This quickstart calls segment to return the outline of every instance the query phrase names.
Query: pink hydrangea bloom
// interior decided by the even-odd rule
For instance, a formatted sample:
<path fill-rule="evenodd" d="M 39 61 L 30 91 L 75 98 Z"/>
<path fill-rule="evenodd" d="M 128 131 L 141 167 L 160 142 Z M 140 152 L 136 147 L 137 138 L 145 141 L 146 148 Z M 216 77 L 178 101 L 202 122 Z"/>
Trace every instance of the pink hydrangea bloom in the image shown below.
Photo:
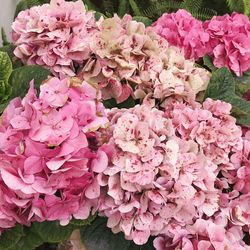
<path fill-rule="evenodd" d="M 131 240 L 140 245 L 146 243 L 150 235 L 157 235 L 165 231 L 169 224 L 174 223 L 185 226 L 192 225 L 194 220 L 198 217 L 214 215 L 219 209 L 219 197 L 220 191 L 216 188 L 215 184 L 218 167 L 204 154 L 201 146 L 193 140 L 188 140 L 183 136 L 177 136 L 179 130 L 174 127 L 174 119 L 166 118 L 164 112 L 150 106 L 143 104 L 127 110 L 112 109 L 108 114 L 111 123 L 110 132 L 110 141 L 108 145 L 112 145 L 115 151 L 107 168 L 96 177 L 101 188 L 101 197 L 99 201 L 99 210 L 100 214 L 108 217 L 108 227 L 112 228 L 113 232 L 124 232 L 126 238 Z"/>
<path fill-rule="evenodd" d="M 193 100 L 196 94 L 201 91 L 205 90 L 210 78 L 210 74 L 204 69 L 196 67 L 193 61 L 186 60 L 178 47 L 169 47 L 166 41 L 156 34 L 154 29 L 150 27 L 146 29 L 143 23 L 133 21 L 131 16 L 125 15 L 122 20 L 116 15 L 112 18 L 104 19 L 100 19 L 98 23 L 98 30 L 93 34 L 91 45 L 91 49 L 94 55 L 84 66 L 81 73 L 81 77 L 92 82 L 99 83 L 102 88 L 103 99 L 115 98 L 118 103 L 125 101 L 131 94 L 135 98 L 142 98 L 149 93 L 153 93 L 154 97 L 162 99 L 171 95 L 176 94 L 182 96 L 191 96 Z"/>
<path fill-rule="evenodd" d="M 174 225 L 172 227 L 171 235 L 164 235 L 157 237 L 154 241 L 154 247 L 158 250 L 176 250 L 180 249 L 185 250 L 226 250 L 233 250 L 237 249 L 242 250 L 250 249 L 243 241 L 243 233 L 240 226 L 230 226 L 227 224 L 222 223 L 218 223 L 217 221 L 198 219 L 194 224 L 185 229 Z"/>
<path fill-rule="evenodd" d="M 12 39 L 16 47 L 14 54 L 26 64 L 32 64 L 41 65 L 47 67 L 56 75 L 63 74 L 72 76 L 75 75 L 75 64 L 81 64 L 83 60 L 88 59 L 90 54 L 89 41 L 91 34 L 96 27 L 93 12 L 86 12 L 84 5 L 82 1 L 72 2 L 67 2 L 64 0 L 51 0 L 51 4 L 45 4 L 41 6 L 36 6 L 24 11 L 20 12 L 12 25 Z"/>
<path fill-rule="evenodd" d="M 40 87 L 40 94 L 38 98 L 32 84 L 28 93 L 23 99 L 17 98 L 12 101 L 3 113 L 0 126 L 0 226 L 0 230 L 11 227 L 17 222 L 27 225 L 30 221 L 59 220 L 62 225 L 67 224 L 73 216 L 78 219 L 83 219 L 87 218 L 98 197 L 99 184 L 94 180 L 94 175 L 107 167 L 107 156 L 104 150 L 100 149 L 95 140 L 98 136 L 96 132 L 100 127 L 104 128 L 108 121 L 104 112 L 104 108 L 100 101 L 100 91 L 86 82 L 82 82 L 74 78 L 61 80 L 57 78 L 51 78 Z"/>
<path fill-rule="evenodd" d="M 234 183 L 234 189 L 244 194 L 248 194 L 250 191 L 250 131 L 248 128 L 247 130 L 243 135 L 243 149 L 237 152 L 233 153 L 230 159 L 236 168 L 235 171 L 232 171 L 229 176 L 226 177 L 230 178 L 232 183 Z"/>
<path fill-rule="evenodd" d="M 235 168 L 231 162 L 230 157 L 233 152 L 241 151 L 243 147 L 242 132 L 240 127 L 236 125 L 236 119 L 230 115 L 231 105 L 227 103 L 217 100 L 217 101 L 207 98 L 201 107 L 199 103 L 194 103 L 193 106 L 182 103 L 177 103 L 169 104 L 173 109 L 166 112 L 167 118 L 172 118 L 174 126 L 180 135 L 187 140 L 194 140 L 202 149 L 205 155 L 211 159 L 216 164 L 220 165 L 225 170 Z"/>
<path fill-rule="evenodd" d="M 210 37 L 209 44 L 211 48 L 210 50 L 210 54 L 213 58 L 214 65 L 217 67 L 227 67 L 231 70 L 234 71 L 237 76 L 241 76 L 244 72 L 250 70 L 250 66 L 249 62 L 250 58 L 250 22 L 247 16 L 242 14 L 234 13 L 232 15 L 226 14 L 223 16 L 215 16 L 210 20 L 205 22 L 204 27 L 206 31 Z"/>
<path fill-rule="evenodd" d="M 175 13 L 166 13 L 161 16 L 153 25 L 159 35 L 167 40 L 170 45 L 178 47 L 182 49 L 185 55 L 185 58 L 189 59 L 192 58 L 196 60 L 204 56 L 208 52 L 207 48 L 207 44 L 209 40 L 209 34 L 204 30 L 202 22 L 194 18 L 190 13 L 185 10 L 179 10 Z"/>

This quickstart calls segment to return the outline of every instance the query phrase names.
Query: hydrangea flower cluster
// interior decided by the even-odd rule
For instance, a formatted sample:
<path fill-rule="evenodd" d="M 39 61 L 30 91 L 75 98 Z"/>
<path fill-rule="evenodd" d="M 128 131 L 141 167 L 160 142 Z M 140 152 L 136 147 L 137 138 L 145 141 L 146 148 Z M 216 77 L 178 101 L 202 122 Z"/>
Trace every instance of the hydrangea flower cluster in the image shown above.
<path fill-rule="evenodd" d="M 199 92 L 206 90 L 211 73 L 197 66 L 194 62 L 208 53 L 213 59 L 216 67 L 226 66 L 239 76 L 250 69 L 250 23 L 246 16 L 235 13 L 214 18 L 203 23 L 183 9 L 171 14 L 165 14 L 150 27 L 133 20 L 132 16 L 101 18 L 96 22 L 92 12 L 87 12 L 82 1 L 51 0 L 50 4 L 42 5 L 20 12 L 13 24 L 12 38 L 16 47 L 14 54 L 25 63 L 46 66 L 55 77 L 50 77 L 41 85 L 38 97 L 32 82 L 26 97 L 12 100 L 0 118 L 0 233 L 18 223 L 29 226 L 32 221 L 60 221 L 61 225 L 67 225 L 72 218 L 87 219 L 91 212 L 108 218 L 107 225 L 114 233 L 123 232 L 126 238 L 140 245 L 146 244 L 151 236 L 155 237 L 154 246 L 157 250 L 175 249 L 194 250 L 250 249 L 245 243 L 244 236 L 250 233 L 250 130 L 237 125 L 235 118 L 230 115 L 232 105 L 218 100 L 206 99 L 202 104 L 197 102 Z M 120 104 L 130 97 L 140 104 L 128 109 L 105 109 L 102 100 L 113 98 Z M 248 100 L 249 92 L 243 97 Z"/>
<path fill-rule="evenodd" d="M 164 112 L 145 104 L 136 106 L 130 109 L 119 110 L 115 109 L 108 114 L 111 122 L 110 144 L 115 147 L 115 153 L 107 169 L 96 177 L 100 186 L 103 186 L 103 194 L 100 200 L 99 210 L 101 214 L 108 217 L 108 226 L 115 232 L 124 231 L 126 239 L 133 239 L 136 244 L 145 244 L 150 235 L 168 234 L 171 226 L 178 225 L 185 227 L 193 224 L 196 219 L 204 216 L 211 217 L 220 209 L 219 202 L 222 189 L 217 189 L 217 176 L 221 168 L 221 164 L 227 164 L 224 160 L 226 154 L 227 158 L 234 147 L 238 150 L 242 148 L 241 131 L 235 124 L 235 119 L 231 117 L 225 107 L 230 110 L 226 103 L 207 99 L 203 105 L 195 108 L 182 103 L 173 105 L 173 111 Z M 228 139 L 226 144 L 224 136 Z"/>
<path fill-rule="evenodd" d="M 63 0 L 51 0 L 51 4 L 46 4 L 39 6 L 35 6 L 27 10 L 20 12 L 12 25 L 12 39 L 16 47 L 14 54 L 26 64 L 32 64 L 41 65 L 47 67 L 56 75 L 63 74 L 71 76 L 75 76 L 75 64 L 82 64 L 82 62 L 90 56 L 90 50 L 89 46 L 91 34 L 96 28 L 95 18 L 92 12 L 86 12 L 85 7 L 82 1 L 72 2 L 67 2 Z"/>
<path fill-rule="evenodd" d="M 157 33 L 168 41 L 170 45 L 179 47 L 183 50 L 186 58 L 193 58 L 196 60 L 206 55 L 208 51 L 207 47 L 209 39 L 209 34 L 204 30 L 202 21 L 195 19 L 190 13 L 185 10 L 179 10 L 175 13 L 166 13 L 161 16 L 153 25 L 156 29 Z"/>
<path fill-rule="evenodd" d="M 249 62 L 250 58 L 250 22 L 248 18 L 244 14 L 233 13 L 231 16 L 227 14 L 223 16 L 216 16 L 209 20 L 204 23 L 204 27 L 206 31 L 210 37 L 209 43 L 211 48 L 210 53 L 214 60 L 214 65 L 219 68 L 225 66 L 234 71 L 237 76 L 241 76 L 244 72 L 250 70 L 250 66 Z"/>
<path fill-rule="evenodd" d="M 242 250 L 249 250 L 249 247 L 244 243 L 243 238 L 243 234 L 240 226 L 231 226 L 227 224 L 227 222 L 217 218 L 215 223 L 210 220 L 199 219 L 191 226 L 187 228 L 183 228 L 179 225 L 176 225 L 171 228 L 171 233 L 167 235 L 157 237 L 154 241 L 154 246 L 156 250 L 176 250 L 180 249 L 185 250 L 195 250 L 193 249 L 202 250 L 206 249 L 211 250 L 225 250 L 223 249 L 233 250 L 237 249 Z"/>
<path fill-rule="evenodd" d="M 107 166 L 107 156 L 102 150 L 95 151 L 93 142 L 97 136 L 95 131 L 106 126 L 108 121 L 105 115 L 103 105 L 99 102 L 100 94 L 95 87 L 75 79 L 66 79 L 51 78 L 40 87 L 40 94 L 38 98 L 32 84 L 28 93 L 23 100 L 17 98 L 12 101 L 2 115 L 0 126 L 0 224 L 0 230 L 11 227 L 17 222 L 27 225 L 30 221 L 59 220 L 63 226 L 73 217 L 85 220 L 89 215 L 94 199 L 98 197 L 98 188 L 97 183 L 93 181 L 94 173 Z"/>
<path fill-rule="evenodd" d="M 135 98 L 141 98 L 152 92 L 155 98 L 164 98 L 170 95 L 174 94 L 186 96 L 189 95 L 194 95 L 200 91 L 205 90 L 211 75 L 206 70 L 196 67 L 193 62 L 185 59 L 180 50 L 175 47 L 171 47 L 158 36 L 152 28 L 145 28 L 144 24 L 139 22 L 133 21 L 131 16 L 125 15 L 121 20 L 117 15 L 112 18 L 98 20 L 98 29 L 92 38 L 91 49 L 95 56 L 89 60 L 82 70 L 83 78 L 91 81 L 98 82 L 103 89 L 103 99 L 115 98 L 118 103 L 123 102 L 131 95 Z"/>
<path fill-rule="evenodd" d="M 232 15 L 226 14 L 223 16 L 215 16 L 210 20 L 203 23 L 191 16 L 191 14 L 184 10 L 179 10 L 175 13 L 169 14 L 164 14 L 153 25 L 159 35 L 167 40 L 172 45 L 177 46 L 183 50 L 186 58 L 193 58 L 197 60 L 207 54 L 208 54 L 212 57 L 214 65 L 219 68 L 223 67 L 227 67 L 234 72 L 237 76 L 241 76 L 246 71 L 250 70 L 249 59 L 250 61 L 250 21 L 244 14 L 233 13 Z"/>

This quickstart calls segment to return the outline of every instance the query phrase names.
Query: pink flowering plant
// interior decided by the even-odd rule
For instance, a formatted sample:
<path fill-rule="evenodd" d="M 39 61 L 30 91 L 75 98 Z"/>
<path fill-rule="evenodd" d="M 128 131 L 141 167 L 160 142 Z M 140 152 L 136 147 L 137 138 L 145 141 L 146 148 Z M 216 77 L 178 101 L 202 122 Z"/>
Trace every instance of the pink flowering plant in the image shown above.
<path fill-rule="evenodd" d="M 250 83 L 250 22 L 247 15 L 235 12 L 198 20 L 194 11 L 189 12 L 187 0 L 174 12 L 169 11 L 152 20 L 144 16 L 136 1 L 121 1 L 108 7 L 102 2 L 97 7 L 95 1 L 37 0 L 22 0 L 18 5 L 10 36 L 10 43 L 2 31 L 3 45 L 0 52 L 0 250 L 64 249 L 69 250 L 110 250 L 114 249 L 129 250 L 145 249 L 168 250 L 238 250 L 250 249 Z M 105 15 L 100 12 L 104 5 Z"/>

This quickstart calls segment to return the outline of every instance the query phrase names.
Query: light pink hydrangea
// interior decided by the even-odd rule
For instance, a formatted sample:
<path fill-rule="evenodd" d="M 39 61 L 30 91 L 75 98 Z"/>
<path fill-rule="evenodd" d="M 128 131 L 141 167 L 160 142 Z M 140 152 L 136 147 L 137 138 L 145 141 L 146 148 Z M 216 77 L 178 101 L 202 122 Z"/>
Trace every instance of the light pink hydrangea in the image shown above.
<path fill-rule="evenodd" d="M 239 191 L 244 194 L 246 194 L 250 193 L 250 131 L 248 128 L 248 130 L 243 136 L 243 149 L 231 155 L 231 162 L 236 166 L 236 170 L 230 174 L 232 175 L 227 177 L 230 178 L 234 184 L 234 189 Z"/>
<path fill-rule="evenodd" d="M 2 115 L 0 127 L 0 229 L 11 227 L 17 222 L 27 223 L 31 221 L 60 220 L 62 225 L 67 224 L 72 217 L 83 219 L 87 218 L 100 190 L 100 186 L 94 179 L 94 173 L 98 173 L 108 166 L 107 154 L 94 142 L 97 137 L 96 132 L 100 127 L 104 128 L 108 121 L 105 114 L 103 105 L 99 102 L 101 94 L 96 87 L 75 78 L 60 80 L 56 78 L 51 78 L 40 87 L 40 94 L 38 98 L 32 84 L 28 93 L 23 100 L 19 98 L 12 100 Z"/>
<path fill-rule="evenodd" d="M 230 159 L 231 154 L 242 150 L 243 148 L 242 132 L 240 127 L 236 125 L 236 119 L 230 115 L 231 105 L 227 103 L 218 100 L 216 101 L 208 98 L 202 105 L 196 103 L 192 106 L 181 102 L 169 104 L 172 109 L 166 112 L 166 116 L 172 119 L 174 126 L 183 139 L 195 141 L 203 151 L 206 156 L 210 158 L 212 162 L 220 166 L 224 170 L 231 170 L 236 168 L 231 162 Z"/>
<path fill-rule="evenodd" d="M 206 55 L 208 51 L 207 46 L 209 39 L 209 34 L 204 30 L 202 22 L 194 18 L 190 13 L 185 10 L 180 9 L 175 13 L 166 13 L 161 16 L 153 25 L 159 35 L 167 40 L 170 45 L 178 47 L 182 49 L 185 55 L 185 58 L 189 59 L 192 58 L 196 60 Z"/>
<path fill-rule="evenodd" d="M 250 70 L 250 66 L 249 62 L 250 58 L 250 22 L 247 16 L 242 14 L 234 13 L 232 15 L 226 14 L 223 16 L 216 16 L 209 20 L 204 23 L 204 27 L 206 31 L 210 37 L 209 46 L 211 47 L 210 54 L 213 58 L 214 65 L 219 68 L 224 66 L 235 72 L 236 76 L 241 76 L 244 72 Z"/>
<path fill-rule="evenodd" d="M 89 47 L 90 37 L 92 33 L 96 28 L 95 19 L 92 12 L 86 12 L 83 2 L 80 0 L 76 2 L 67 2 L 64 0 L 51 0 L 51 4 L 45 4 L 41 6 L 36 6 L 24 11 L 20 12 L 12 25 L 12 39 L 16 47 L 14 54 L 25 63 L 28 64 L 42 65 L 48 68 L 56 75 L 63 74 L 71 76 L 74 76 L 76 72 L 75 65 L 81 63 L 90 56 L 90 49 Z"/>
<path fill-rule="evenodd" d="M 242 250 L 249 250 L 250 248 L 244 243 L 243 238 L 244 234 L 239 226 L 230 226 L 230 225 L 210 220 L 198 219 L 193 225 L 186 228 L 181 228 L 180 226 L 172 225 L 171 235 L 165 235 L 157 237 L 154 241 L 154 247 L 158 250 L 200 250 L 233 250 L 237 249 Z"/>
<path fill-rule="evenodd" d="M 172 223 L 179 225 L 192 225 L 195 219 L 204 216 L 210 217 L 219 210 L 219 196 L 220 192 L 215 186 L 216 176 L 219 168 L 209 158 L 205 156 L 202 149 L 197 142 L 177 136 L 178 130 L 174 127 L 173 120 L 165 117 L 164 112 L 145 104 L 126 110 L 113 109 L 109 114 L 111 124 L 110 141 L 108 145 L 112 145 L 115 151 L 107 168 L 96 177 L 99 185 L 103 188 L 99 204 L 99 211 L 101 215 L 108 217 L 108 227 L 112 228 L 113 232 L 124 232 L 126 238 L 131 240 L 140 245 L 146 243 L 150 235 L 157 235 L 166 230 L 167 226 Z"/>
<path fill-rule="evenodd" d="M 125 15 L 122 20 L 116 15 L 112 18 L 104 19 L 100 19 L 98 23 L 98 29 L 92 38 L 91 47 L 93 55 L 84 66 L 81 72 L 80 76 L 89 81 L 99 83 L 102 88 L 103 99 L 115 98 L 118 103 L 125 101 L 131 95 L 135 98 L 142 98 L 149 93 L 153 93 L 155 98 L 163 99 L 173 94 L 184 96 L 191 96 L 193 100 L 196 94 L 201 91 L 205 90 L 210 78 L 210 74 L 204 69 L 196 67 L 193 61 L 185 60 L 183 55 L 177 47 L 169 47 L 166 41 L 156 34 L 154 29 L 150 27 L 146 29 L 144 24 L 139 22 L 133 21 L 131 16 Z"/>

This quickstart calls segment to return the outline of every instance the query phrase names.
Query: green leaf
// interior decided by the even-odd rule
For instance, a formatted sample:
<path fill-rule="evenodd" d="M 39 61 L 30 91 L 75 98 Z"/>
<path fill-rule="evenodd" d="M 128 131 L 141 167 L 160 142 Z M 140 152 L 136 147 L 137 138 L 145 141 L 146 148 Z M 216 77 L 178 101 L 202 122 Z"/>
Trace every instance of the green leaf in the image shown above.
<path fill-rule="evenodd" d="M 31 250 L 35 249 L 44 243 L 43 239 L 34 231 L 32 226 L 30 227 L 25 227 L 23 231 L 23 235 L 18 241 L 16 244 L 11 250 Z"/>
<path fill-rule="evenodd" d="M 205 98 L 208 97 L 221 99 L 228 95 L 235 95 L 235 81 L 233 76 L 230 71 L 226 68 L 220 68 L 213 72 L 212 76 L 209 83 L 208 87 L 205 93 Z"/>
<path fill-rule="evenodd" d="M 81 237 L 83 242 L 86 247 L 87 250 L 119 250 L 117 249 L 124 250 L 149 250 L 154 249 L 153 247 L 152 240 L 148 241 L 150 242 L 144 245 L 145 246 L 140 246 L 136 245 L 131 241 L 126 240 L 123 233 L 113 234 L 111 230 L 106 226 L 107 220 L 103 218 L 98 217 L 91 225 L 81 229 Z"/>
<path fill-rule="evenodd" d="M 11 43 L 9 43 L 4 29 L 2 26 L 1 31 L 2 42 L 3 46 L 9 45 Z"/>
<path fill-rule="evenodd" d="M 203 58 L 203 64 L 211 71 L 215 71 L 217 69 L 214 65 L 211 59 L 208 55 L 205 55 Z"/>
<path fill-rule="evenodd" d="M 121 17 L 123 17 L 125 14 L 129 12 L 129 2 L 126 0 L 121 0 L 119 1 L 118 10 L 118 15 Z"/>
<path fill-rule="evenodd" d="M 83 0 L 83 2 L 85 6 L 86 8 L 87 6 L 87 10 L 91 10 L 96 11 L 94 10 L 98 11 L 101 11 L 100 8 L 99 8 L 89 0 Z"/>
<path fill-rule="evenodd" d="M 129 0 L 129 3 L 133 11 L 135 16 L 142 16 L 142 11 L 141 13 L 140 9 L 134 0 Z"/>
<path fill-rule="evenodd" d="M 79 229 L 88 225 L 95 219 L 95 216 L 91 216 L 86 220 L 73 220 L 66 226 L 61 226 L 57 220 L 52 222 L 46 221 L 41 223 L 37 222 L 32 223 L 31 227 L 24 227 L 21 235 L 15 240 L 14 244 L 12 244 L 10 248 L 4 248 L 0 250 L 32 250 L 40 246 L 45 243 L 58 243 L 67 240 L 75 229 Z"/>
<path fill-rule="evenodd" d="M 0 80 L 5 81 L 3 82 L 7 83 L 11 74 L 12 70 L 12 64 L 10 58 L 6 52 L 1 52 L 0 50 Z"/>
<path fill-rule="evenodd" d="M 6 107 L 7 107 L 8 103 L 9 102 L 5 102 L 1 104 L 0 105 L 0 114 L 2 114 Z"/>
<path fill-rule="evenodd" d="M 237 83 L 236 86 L 236 94 L 240 95 L 241 96 L 247 92 L 250 88 L 250 75 L 246 74 L 245 74 L 241 77 L 236 77 L 235 79 Z"/>
<path fill-rule="evenodd" d="M 199 10 L 201 8 L 202 4 L 203 1 L 201 0 L 184 0 L 181 6 L 183 8 L 184 8 L 189 11 L 192 12 Z"/>
<path fill-rule="evenodd" d="M 72 219 L 70 222 L 71 225 L 73 225 L 73 227 L 79 228 L 84 226 L 89 225 L 95 220 L 96 216 L 97 215 L 93 215 L 89 216 L 86 220 L 80 220 Z"/>
<path fill-rule="evenodd" d="M 23 235 L 23 227 L 20 225 L 16 225 L 15 227 L 11 229 L 4 232 L 0 237 L 0 250 L 8 250 L 14 248 L 17 243 L 19 240 Z"/>
<path fill-rule="evenodd" d="M 140 22 L 144 23 L 146 27 L 151 25 L 153 21 L 150 19 L 146 17 L 142 16 L 134 16 L 133 19 L 134 20 L 138 22 Z"/>
<path fill-rule="evenodd" d="M 44 242 L 56 243 L 64 240 L 69 238 L 71 234 L 74 229 L 74 227 L 70 224 L 67 226 L 61 226 L 58 221 L 56 221 L 50 222 L 46 221 L 42 223 L 36 222 L 34 222 L 31 229 L 32 229 L 32 231 L 36 233 L 43 241 Z"/>
<path fill-rule="evenodd" d="M 22 65 L 22 64 L 21 60 L 16 57 L 13 52 L 14 52 L 15 46 L 12 44 L 8 44 L 10 45 L 6 45 L 0 48 L 0 51 L 5 52 L 7 53 L 10 58 L 12 62 L 12 65 L 14 69 L 18 67 L 21 67 Z"/>
<path fill-rule="evenodd" d="M 46 80 L 49 75 L 50 75 L 50 71 L 40 66 L 36 65 L 27 65 L 29 66 L 24 66 L 16 69 L 14 70 L 13 71 L 9 79 L 9 82 L 12 87 L 12 97 L 20 96 L 23 97 L 27 92 L 29 88 L 30 81 L 34 80 L 34 84 L 37 89 L 39 89 L 40 84 L 41 85 L 42 81 Z"/>
<path fill-rule="evenodd" d="M 105 100 L 103 102 L 105 107 L 110 109 L 116 107 L 121 109 L 124 108 L 130 108 L 135 106 L 135 102 L 133 98 L 131 97 L 130 97 L 125 101 L 123 102 L 118 104 L 115 99 L 111 98 L 113 99 Z"/>
<path fill-rule="evenodd" d="M 236 94 L 236 81 L 233 76 L 231 72 L 226 68 L 220 68 L 213 72 L 212 76 L 209 83 L 208 87 L 205 93 L 205 98 L 208 97 L 212 98 L 216 100 L 221 100 L 230 103 L 232 106 L 232 115 L 237 118 L 237 122 L 240 124 L 245 125 L 250 125 L 250 102 L 247 101 L 243 99 Z"/>

